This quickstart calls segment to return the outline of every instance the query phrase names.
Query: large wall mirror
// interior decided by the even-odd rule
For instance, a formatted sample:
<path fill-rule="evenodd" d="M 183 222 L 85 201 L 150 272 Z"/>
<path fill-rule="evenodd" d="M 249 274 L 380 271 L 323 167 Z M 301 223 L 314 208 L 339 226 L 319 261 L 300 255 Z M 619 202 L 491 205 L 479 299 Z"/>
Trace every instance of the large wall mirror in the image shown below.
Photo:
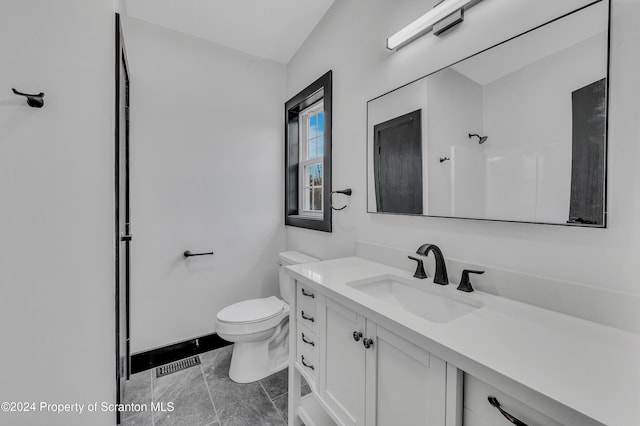
<path fill-rule="evenodd" d="M 506 41 L 374 99 L 367 103 L 367 152 L 368 212 L 433 216 L 600 227 L 606 227 L 606 171 L 609 3 L 603 0 Z"/>

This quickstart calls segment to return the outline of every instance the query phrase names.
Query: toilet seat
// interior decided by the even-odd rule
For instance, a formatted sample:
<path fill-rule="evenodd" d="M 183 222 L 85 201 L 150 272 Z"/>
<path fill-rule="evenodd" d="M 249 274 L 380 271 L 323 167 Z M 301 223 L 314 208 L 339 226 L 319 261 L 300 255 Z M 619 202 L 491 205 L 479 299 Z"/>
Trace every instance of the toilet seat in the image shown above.
<path fill-rule="evenodd" d="M 279 324 L 283 318 L 288 316 L 289 310 L 288 304 L 275 296 L 265 298 L 246 300 L 228 306 L 217 313 L 218 333 L 237 335 L 251 333 L 255 333 L 267 330 Z"/>
<path fill-rule="evenodd" d="M 281 313 L 284 308 L 285 302 L 274 296 L 268 298 L 245 300 L 228 306 L 217 313 L 217 320 L 229 323 L 249 323 L 263 321 L 273 317 Z"/>

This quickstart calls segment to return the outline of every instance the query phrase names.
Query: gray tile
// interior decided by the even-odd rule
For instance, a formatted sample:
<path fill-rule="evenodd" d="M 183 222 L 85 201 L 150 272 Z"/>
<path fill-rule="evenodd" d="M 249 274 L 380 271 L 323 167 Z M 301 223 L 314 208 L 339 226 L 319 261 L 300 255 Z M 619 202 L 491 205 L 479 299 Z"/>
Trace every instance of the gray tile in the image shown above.
<path fill-rule="evenodd" d="M 175 426 L 181 425 L 190 426 L 205 426 L 218 421 L 202 372 L 198 365 L 160 378 L 153 377 L 153 403 L 162 403 L 167 407 L 169 403 L 173 403 L 174 411 L 157 411 L 153 413 L 154 426 L 170 425 Z"/>
<path fill-rule="evenodd" d="M 201 364 L 203 368 L 211 367 L 223 370 L 220 374 L 223 376 L 228 376 L 228 371 L 230 366 L 230 362 L 233 349 L 233 345 L 232 345 L 221 348 L 200 354 Z"/>
<path fill-rule="evenodd" d="M 149 411 L 151 409 L 152 391 L 151 383 L 152 377 L 152 370 L 148 370 L 131 375 L 129 380 L 125 384 L 124 400 L 123 401 L 124 404 L 138 404 L 146 406 Z M 126 411 L 122 413 L 122 418 L 125 419 L 134 415 L 139 414 L 137 411 Z"/>
<path fill-rule="evenodd" d="M 218 381 L 218 386 L 213 385 L 212 394 L 212 398 L 218 409 L 218 414 L 222 425 L 227 426 L 245 426 L 249 425 L 254 426 L 262 425 L 267 426 L 285 426 L 284 421 L 280 413 L 259 383 L 237 384 L 227 379 Z"/>
<path fill-rule="evenodd" d="M 288 394 L 286 393 L 282 395 L 273 400 L 273 402 L 276 407 L 280 412 L 286 424 L 287 423 L 288 425 Z"/>
<path fill-rule="evenodd" d="M 304 381 L 304 377 L 303 380 L 304 382 L 301 388 L 301 396 L 305 396 L 310 393 L 311 393 L 310 385 Z"/>
<path fill-rule="evenodd" d="M 285 426 L 284 420 L 259 382 L 244 384 L 235 383 L 229 379 L 228 373 L 231 357 L 231 349 L 223 348 L 206 354 L 203 358 L 202 366 L 206 380 L 222 426 Z"/>
<path fill-rule="evenodd" d="M 151 411 L 142 412 L 126 418 L 121 422 L 121 426 L 153 426 L 152 415 Z M 150 405 L 148 409 L 150 410 Z"/>
<path fill-rule="evenodd" d="M 272 400 L 274 404 L 278 409 L 288 425 L 288 393 L 286 393 Z M 303 382 L 301 390 L 301 396 L 304 396 L 312 392 L 309 385 L 302 377 Z"/>
<path fill-rule="evenodd" d="M 260 381 L 268 395 L 273 400 L 288 392 L 288 368 L 285 369 L 266 378 Z M 304 377 L 301 378 L 302 396 L 303 396 L 311 392 L 309 384 L 306 381 Z"/>
<path fill-rule="evenodd" d="M 266 391 L 271 399 L 274 399 L 288 392 L 288 368 L 285 369 L 270 376 L 260 381 Z"/>
<path fill-rule="evenodd" d="M 302 396 L 303 396 L 311 392 L 310 386 L 304 377 L 302 375 L 301 380 L 301 386 Z"/>

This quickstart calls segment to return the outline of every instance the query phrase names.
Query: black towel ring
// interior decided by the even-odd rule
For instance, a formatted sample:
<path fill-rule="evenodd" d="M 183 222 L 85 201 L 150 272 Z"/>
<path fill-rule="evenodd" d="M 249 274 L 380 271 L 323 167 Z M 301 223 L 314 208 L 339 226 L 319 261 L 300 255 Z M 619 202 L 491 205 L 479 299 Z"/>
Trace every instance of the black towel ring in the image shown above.
<path fill-rule="evenodd" d="M 351 196 L 352 194 L 352 189 L 350 188 L 346 188 L 348 189 L 332 191 L 329 198 L 331 209 L 337 211 L 345 209 L 347 207 L 347 203 L 342 207 L 337 208 L 333 206 L 333 204 L 332 197 L 334 193 L 345 194 L 343 195 Z"/>

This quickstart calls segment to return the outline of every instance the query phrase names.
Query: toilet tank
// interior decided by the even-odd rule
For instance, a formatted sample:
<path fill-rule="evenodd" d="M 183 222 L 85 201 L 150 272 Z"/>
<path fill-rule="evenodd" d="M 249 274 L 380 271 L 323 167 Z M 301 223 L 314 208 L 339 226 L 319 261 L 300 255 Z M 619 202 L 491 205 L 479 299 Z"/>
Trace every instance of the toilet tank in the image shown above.
<path fill-rule="evenodd" d="M 283 252 L 278 254 L 279 276 L 280 294 L 283 300 L 290 304 L 290 285 L 292 278 L 285 273 L 284 266 L 320 261 L 318 259 L 296 251 L 289 251 L 287 252 Z"/>

